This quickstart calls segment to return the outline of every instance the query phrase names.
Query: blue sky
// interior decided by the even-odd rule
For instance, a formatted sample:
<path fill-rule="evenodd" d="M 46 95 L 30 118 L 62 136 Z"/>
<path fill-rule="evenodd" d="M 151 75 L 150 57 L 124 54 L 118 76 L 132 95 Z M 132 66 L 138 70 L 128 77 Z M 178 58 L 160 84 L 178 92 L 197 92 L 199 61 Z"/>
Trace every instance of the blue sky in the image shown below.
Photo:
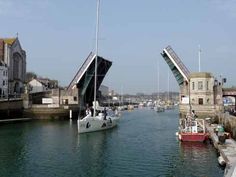
<path fill-rule="evenodd" d="M 217 78 L 221 75 L 227 78 L 227 86 L 236 85 L 236 32 L 236 0 L 132 0 L 101 0 L 101 4 L 99 54 L 104 57 L 113 61 L 113 64 L 108 73 L 103 83 L 118 92 L 123 88 L 123 93 L 134 93 L 138 92 L 151 93 L 157 91 L 157 63 L 159 60 L 160 66 L 160 90 L 163 91 L 167 90 L 167 78 L 168 68 L 160 54 L 163 48 L 170 44 L 190 71 L 198 71 L 198 46 L 200 43 L 202 49 L 201 62 L 202 71 L 208 71 L 213 73 Z M 33 0 L 0 0 L 0 37 L 15 37 L 18 31 L 22 47 L 27 51 L 27 71 L 33 71 L 42 76 L 58 79 L 61 85 L 67 86 L 80 66 L 91 50 L 95 50 L 96 0 L 43 0 L 39 1 Z M 177 83 L 171 74 L 170 81 L 170 90 L 177 91 L 178 87 Z"/>

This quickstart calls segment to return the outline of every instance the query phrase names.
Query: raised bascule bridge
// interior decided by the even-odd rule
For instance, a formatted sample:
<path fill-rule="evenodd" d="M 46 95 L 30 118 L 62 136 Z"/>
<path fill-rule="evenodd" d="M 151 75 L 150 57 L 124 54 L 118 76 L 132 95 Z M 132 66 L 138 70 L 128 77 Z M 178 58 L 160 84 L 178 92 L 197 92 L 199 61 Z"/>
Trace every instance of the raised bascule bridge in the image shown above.
<path fill-rule="evenodd" d="M 201 117 L 210 116 L 214 116 L 218 113 L 224 111 L 223 100 L 223 96 L 232 96 L 236 99 L 236 89 L 222 88 L 225 80 L 219 81 L 209 72 L 190 72 L 175 52 L 170 46 L 166 46 L 168 47 L 164 48 L 161 54 L 164 59 L 172 72 L 178 84 L 180 89 L 179 100 L 179 108 L 181 117 L 186 115 L 191 109 L 195 111 L 197 115 Z"/>
<path fill-rule="evenodd" d="M 92 101 L 94 100 L 94 87 L 95 67 L 95 62 L 96 54 L 95 54 L 91 52 L 82 65 L 79 69 L 70 83 L 67 89 L 67 92 L 70 96 L 75 90 L 78 94 L 79 106 L 82 110 L 86 105 L 87 104 L 92 105 Z M 96 86 L 97 92 L 105 76 L 112 64 L 112 62 L 98 55 L 97 60 L 97 88 Z"/>

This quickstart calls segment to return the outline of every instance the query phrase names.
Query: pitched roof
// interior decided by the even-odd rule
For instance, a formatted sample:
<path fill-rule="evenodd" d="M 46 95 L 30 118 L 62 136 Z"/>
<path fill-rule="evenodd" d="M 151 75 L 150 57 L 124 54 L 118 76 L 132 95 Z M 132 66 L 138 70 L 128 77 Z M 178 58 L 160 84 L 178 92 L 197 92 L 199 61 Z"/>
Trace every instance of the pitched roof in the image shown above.
<path fill-rule="evenodd" d="M 15 42 L 16 38 L 7 38 L 3 39 L 5 43 L 6 43 L 10 45 L 11 45 Z"/>
<path fill-rule="evenodd" d="M 0 38 L 0 39 L 4 41 L 4 43 L 6 43 L 10 45 L 11 45 L 15 42 L 17 38 Z"/>

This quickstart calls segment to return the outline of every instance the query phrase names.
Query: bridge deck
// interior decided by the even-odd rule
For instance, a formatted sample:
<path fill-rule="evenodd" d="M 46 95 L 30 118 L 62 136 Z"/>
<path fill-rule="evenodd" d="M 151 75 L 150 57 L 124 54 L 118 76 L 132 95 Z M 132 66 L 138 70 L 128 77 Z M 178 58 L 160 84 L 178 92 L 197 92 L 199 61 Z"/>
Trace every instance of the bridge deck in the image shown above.
<path fill-rule="evenodd" d="M 165 60 L 171 70 L 179 85 L 182 85 L 184 81 L 189 81 L 189 77 L 190 73 L 189 71 L 183 63 L 178 56 L 171 47 L 172 46 L 167 46 L 167 47 L 163 49 L 163 53 L 161 53 L 161 54 Z"/>

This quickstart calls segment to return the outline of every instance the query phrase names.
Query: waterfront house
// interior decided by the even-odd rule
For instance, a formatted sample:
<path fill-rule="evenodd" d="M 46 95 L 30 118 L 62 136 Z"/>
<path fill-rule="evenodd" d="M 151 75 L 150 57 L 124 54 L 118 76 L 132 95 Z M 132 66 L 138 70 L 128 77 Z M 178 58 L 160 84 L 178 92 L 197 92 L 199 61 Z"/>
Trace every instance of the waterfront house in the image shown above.
<path fill-rule="evenodd" d="M 8 70 L 7 66 L 4 62 L 0 60 L 0 99 L 5 98 L 7 98 L 8 94 Z"/>
<path fill-rule="evenodd" d="M 47 89 L 47 85 L 46 83 L 41 81 L 37 79 L 32 79 L 28 84 L 29 88 L 29 92 L 31 93 L 42 92 L 46 91 L 48 88 Z"/>

